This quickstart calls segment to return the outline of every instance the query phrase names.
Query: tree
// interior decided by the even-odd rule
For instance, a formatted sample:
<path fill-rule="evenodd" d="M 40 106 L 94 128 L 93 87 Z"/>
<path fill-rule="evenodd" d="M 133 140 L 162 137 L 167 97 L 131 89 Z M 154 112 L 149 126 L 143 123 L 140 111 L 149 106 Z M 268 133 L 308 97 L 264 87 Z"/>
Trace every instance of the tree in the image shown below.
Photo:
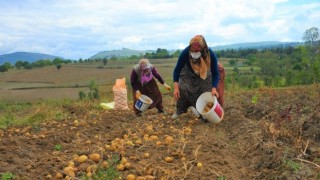
<path fill-rule="evenodd" d="M 240 71 L 239 71 L 238 67 L 234 67 L 233 70 L 234 73 L 239 74 Z"/>
<path fill-rule="evenodd" d="M 320 68 L 319 55 L 317 56 L 318 53 L 320 53 L 319 50 L 320 42 L 319 29 L 315 27 L 313 27 L 311 28 L 306 30 L 303 36 L 303 40 L 304 40 L 307 47 L 308 54 L 310 59 L 310 70 L 311 70 L 313 75 L 313 79 L 314 83 L 318 82 L 319 80 Z"/>
<path fill-rule="evenodd" d="M 108 61 L 107 58 L 103 58 L 103 60 L 102 60 L 104 65 L 105 67 Z"/>
<path fill-rule="evenodd" d="M 230 65 L 232 66 L 236 65 L 237 61 L 234 59 L 230 59 L 229 62 Z"/>
<path fill-rule="evenodd" d="M 181 50 L 177 49 L 179 50 L 177 50 L 173 53 L 173 57 L 176 58 L 178 58 L 180 56 L 181 52 Z"/>
<path fill-rule="evenodd" d="M 52 62 L 53 65 L 58 65 L 59 64 L 64 63 L 64 60 L 59 58 L 55 58 Z"/>
<path fill-rule="evenodd" d="M 62 66 L 61 64 L 57 64 L 56 67 L 59 71 L 60 70 Z"/>
<path fill-rule="evenodd" d="M 4 72 L 8 71 L 11 67 L 12 68 L 11 64 L 7 62 L 5 63 L 4 64 L 0 66 L 0 73 L 1 71 L 4 75 Z"/>
<path fill-rule="evenodd" d="M 22 69 L 20 68 L 23 67 L 23 62 L 22 61 L 18 61 L 15 63 L 15 67 L 18 69 Z"/>
<path fill-rule="evenodd" d="M 8 68 L 6 66 L 2 65 L 0 67 L 0 73 L 1 71 L 4 75 L 4 72 L 8 71 Z"/>
<path fill-rule="evenodd" d="M 253 74 L 254 70 L 254 68 L 252 66 L 250 69 L 250 73 Z"/>
<path fill-rule="evenodd" d="M 306 30 L 303 36 L 303 39 L 307 45 L 313 46 L 317 46 L 315 45 L 319 44 L 319 29 L 315 27 L 313 27 L 311 28 Z"/>
<path fill-rule="evenodd" d="M 260 70 L 261 76 L 264 81 L 264 85 L 269 86 L 273 85 L 275 82 L 277 75 L 278 77 L 280 73 L 279 62 L 277 58 L 277 55 L 273 53 L 270 51 L 262 53 L 260 53 L 258 55 L 259 60 L 260 59 L 258 66 L 260 67 Z"/>

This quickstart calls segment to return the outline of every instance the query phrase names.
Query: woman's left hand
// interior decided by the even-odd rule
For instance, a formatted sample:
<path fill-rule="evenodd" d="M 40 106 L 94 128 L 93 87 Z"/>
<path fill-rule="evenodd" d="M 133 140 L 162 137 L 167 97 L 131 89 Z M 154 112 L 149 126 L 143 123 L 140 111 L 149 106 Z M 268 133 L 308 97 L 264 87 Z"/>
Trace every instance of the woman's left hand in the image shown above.
<path fill-rule="evenodd" d="M 164 85 L 163 83 L 164 87 L 167 91 L 171 91 L 171 87 L 168 85 L 164 83 Z"/>
<path fill-rule="evenodd" d="M 212 91 L 212 95 L 217 97 L 218 98 L 219 97 L 219 93 L 217 92 L 216 88 L 213 87 L 211 93 Z"/>

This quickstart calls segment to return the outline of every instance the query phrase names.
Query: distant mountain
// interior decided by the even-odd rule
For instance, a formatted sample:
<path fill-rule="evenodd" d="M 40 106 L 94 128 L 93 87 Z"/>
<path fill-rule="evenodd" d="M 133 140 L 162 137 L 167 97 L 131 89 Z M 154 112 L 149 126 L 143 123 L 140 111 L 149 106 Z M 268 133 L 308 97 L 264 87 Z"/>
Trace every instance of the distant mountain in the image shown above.
<path fill-rule="evenodd" d="M 227 45 L 217 46 L 210 47 L 214 50 L 218 50 L 237 49 L 243 49 L 252 48 L 260 50 L 267 48 L 284 47 L 293 47 L 298 46 L 304 44 L 300 42 L 288 42 L 268 41 L 262 41 L 264 42 L 260 42 L 240 43 Z M 101 59 L 105 58 L 109 59 L 114 56 L 117 57 L 129 57 L 133 55 L 141 56 L 148 52 L 151 53 L 156 51 L 157 50 L 152 51 L 152 50 L 141 51 L 124 48 L 120 50 L 102 51 L 90 57 L 89 59 Z M 170 52 L 172 53 L 176 50 L 172 50 Z"/>
<path fill-rule="evenodd" d="M 126 48 L 124 48 L 120 50 L 103 51 L 102 51 L 90 57 L 89 59 L 101 59 L 105 58 L 110 59 L 112 57 L 129 57 L 133 55 L 135 55 L 139 56 L 144 55 L 144 54 L 149 51 L 146 51 L 134 50 Z"/>
<path fill-rule="evenodd" d="M 265 41 L 263 42 L 258 42 L 242 43 L 226 45 L 218 46 L 216 46 L 210 47 L 214 50 L 238 49 L 243 49 L 252 48 L 260 50 L 267 48 L 278 47 L 291 47 L 289 46 L 295 47 L 304 44 L 301 42 L 287 42 L 269 41 Z M 18 61 L 27 61 L 31 63 L 35 61 L 46 59 L 51 60 L 58 58 L 64 59 L 64 58 L 52 55 L 44 54 L 40 53 L 24 52 L 14 52 L 16 53 L 6 54 L 0 55 L 0 65 L 6 63 L 4 62 L 8 62 L 13 65 Z M 102 51 L 90 57 L 89 59 L 101 59 L 105 58 L 109 59 L 114 56 L 117 57 L 129 57 L 133 55 L 141 56 L 148 52 L 151 53 L 157 51 L 155 50 L 144 50 L 146 51 L 138 50 L 134 50 L 126 48 L 122 48 L 124 49 L 118 50 Z M 169 50 L 172 54 L 175 50 Z"/>
<path fill-rule="evenodd" d="M 269 41 L 262 41 L 264 42 L 259 42 L 241 43 L 226 45 L 210 47 L 214 50 L 218 50 L 235 49 L 246 49 L 251 48 L 261 50 L 266 48 L 283 47 L 293 47 L 298 46 L 304 44 L 300 42 L 287 42 Z"/>
<path fill-rule="evenodd" d="M 12 64 L 13 65 L 18 61 L 27 61 L 31 63 L 35 61 L 42 60 L 52 60 L 56 58 L 58 58 L 65 59 L 60 57 L 46 54 L 39 53 L 25 52 L 13 52 L 15 53 L 7 54 L 0 55 L 0 65 L 6 63 L 4 62 L 8 62 Z"/>

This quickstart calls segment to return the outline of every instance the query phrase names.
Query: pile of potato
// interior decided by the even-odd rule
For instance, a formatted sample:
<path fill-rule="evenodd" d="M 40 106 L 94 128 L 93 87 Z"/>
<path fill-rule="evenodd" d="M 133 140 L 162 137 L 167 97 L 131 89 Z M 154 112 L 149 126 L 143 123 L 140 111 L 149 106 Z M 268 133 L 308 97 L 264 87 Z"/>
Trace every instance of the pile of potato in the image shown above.
<path fill-rule="evenodd" d="M 212 102 L 208 102 L 204 108 L 203 107 L 203 112 L 201 113 L 206 113 L 210 111 L 214 105 L 214 103 Z"/>

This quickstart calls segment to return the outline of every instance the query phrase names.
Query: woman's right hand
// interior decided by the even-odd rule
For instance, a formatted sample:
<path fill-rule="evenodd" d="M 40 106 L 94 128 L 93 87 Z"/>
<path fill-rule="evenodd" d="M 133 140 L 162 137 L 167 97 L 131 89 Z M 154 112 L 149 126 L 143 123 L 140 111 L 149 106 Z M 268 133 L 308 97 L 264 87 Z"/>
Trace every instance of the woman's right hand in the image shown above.
<path fill-rule="evenodd" d="M 141 93 L 138 89 L 136 92 L 136 95 L 135 95 L 138 100 L 142 94 Z"/>
<path fill-rule="evenodd" d="M 177 101 L 180 97 L 179 87 L 179 83 L 178 82 L 174 82 L 174 96 Z"/>

